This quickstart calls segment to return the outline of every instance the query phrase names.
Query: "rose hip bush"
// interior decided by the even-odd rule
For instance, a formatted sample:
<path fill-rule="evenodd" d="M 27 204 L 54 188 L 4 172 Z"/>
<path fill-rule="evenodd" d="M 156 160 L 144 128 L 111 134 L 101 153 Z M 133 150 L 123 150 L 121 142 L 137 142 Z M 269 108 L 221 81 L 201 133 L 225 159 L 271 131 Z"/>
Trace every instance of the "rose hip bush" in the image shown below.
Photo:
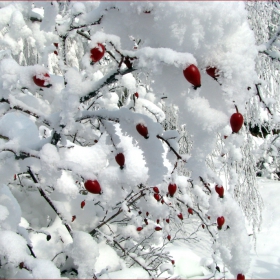
<path fill-rule="evenodd" d="M 224 274 L 219 268 L 225 266 L 234 278 L 246 275 L 249 265 L 250 240 L 245 225 L 246 218 L 253 233 L 259 224 L 261 205 L 254 179 L 255 156 L 246 148 L 254 143 L 246 127 L 246 106 L 252 96 L 247 89 L 257 84 L 254 61 L 257 53 L 253 34 L 247 23 L 247 16 L 244 3 L 197 2 L 49 2 L 2 2 L 0 12 L 1 47 L 0 56 L 0 154 L 1 160 L 0 213 L 0 276 L 10 278 L 58 278 L 63 277 L 96 278 L 133 267 L 140 268 L 142 278 L 176 276 L 176 264 L 168 250 L 169 245 L 181 241 L 207 261 L 201 263 L 207 276 L 221 278 Z M 239 113 L 243 118 L 237 129 L 230 127 L 230 116 Z M 204 253 L 198 250 L 200 241 L 205 247 Z M 110 254 L 110 261 L 106 260 L 106 254 Z M 244 165 L 253 169 L 246 171 Z"/>

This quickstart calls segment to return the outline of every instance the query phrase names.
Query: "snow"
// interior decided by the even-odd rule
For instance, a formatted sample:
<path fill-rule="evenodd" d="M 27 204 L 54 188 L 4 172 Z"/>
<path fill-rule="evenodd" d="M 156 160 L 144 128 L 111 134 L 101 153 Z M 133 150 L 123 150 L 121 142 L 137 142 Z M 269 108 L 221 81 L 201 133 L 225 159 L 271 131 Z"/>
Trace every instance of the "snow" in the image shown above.
<path fill-rule="evenodd" d="M 264 203 L 263 217 L 263 221 L 260 232 L 257 234 L 257 238 L 256 249 L 251 251 L 252 262 L 249 270 L 246 276 L 250 279 L 275 279 L 279 278 L 279 270 L 280 250 L 280 246 L 278 241 L 279 233 L 278 235 L 280 220 L 279 221 L 280 213 L 280 209 L 278 200 L 280 187 L 280 182 L 266 179 L 259 179 L 258 182 L 260 186 L 260 190 Z"/>
<path fill-rule="evenodd" d="M 257 214 L 250 212 L 254 207 L 261 208 L 249 191 L 254 187 L 253 164 L 261 158 L 261 148 L 269 149 L 267 141 L 255 153 L 249 149 L 252 142 L 244 125 L 239 134 L 230 134 L 229 117 L 238 109 L 247 118 L 247 106 L 255 93 L 246 89 L 259 82 L 255 67 L 258 50 L 268 48 L 267 44 L 257 47 L 243 2 L 73 2 L 54 2 L 1 3 L 0 16 L 0 92 L 0 165 L 0 255 L 1 267 L 0 278 L 55 278 L 75 276 L 79 278 L 151 278 L 160 273 L 164 278 L 233 277 L 241 273 L 255 277 L 273 277 L 279 262 L 278 245 L 271 245 L 277 238 L 277 223 L 278 212 L 277 195 L 279 183 L 274 187 L 270 181 L 260 180 L 266 208 L 263 214 L 263 229 L 258 235 L 257 256 L 253 253 L 249 235 L 250 225 L 246 228 L 247 219 L 256 218 Z M 201 74 L 202 87 L 195 89 L 185 80 L 182 72 L 189 64 L 196 64 Z M 106 45 L 106 53 L 102 60 L 91 65 L 89 50 L 99 43 Z M 102 191 L 99 195 L 86 192 L 84 185 L 86 180 L 99 180 Z M 264 155 L 266 169 L 272 172 L 274 159 L 278 154 L 276 141 L 269 154 Z M 34 84 L 33 76 L 42 77 L 49 72 L 51 86 L 41 88 Z M 225 178 L 225 197 L 220 199 L 215 191 L 215 184 L 221 184 Z M 216 81 L 205 72 L 209 65 L 217 67 L 219 75 Z M 120 151 L 125 155 L 125 164 L 122 170 L 114 158 Z M 149 137 L 144 137 L 135 129 L 138 124 L 146 125 Z M 183 138 L 182 123 L 186 129 L 189 148 L 178 143 Z M 176 183 L 178 188 L 173 198 L 168 193 L 168 183 Z M 222 216 L 226 219 L 222 230 L 217 229 L 216 220 Z M 270 106 L 277 106 L 275 98 L 265 96 L 264 101 Z M 160 202 L 154 196 L 153 186 L 159 187 Z M 143 268 L 156 265 L 157 269 L 150 274 Z M 121 60 L 130 56 L 133 69 Z M 42 21 L 30 21 L 29 16 L 39 16 Z M 53 53 L 56 48 L 52 43 L 58 43 L 57 56 Z M 194 208 L 194 215 L 188 213 L 188 207 Z M 174 104 L 169 113 L 164 107 Z M 136 259 L 140 267 L 131 267 Z M 53 135 L 62 137 L 55 143 Z M 221 268 L 220 274 L 216 270 L 216 264 Z M 176 216 L 180 213 L 184 216 L 183 220 Z M 156 226 L 161 227 L 162 231 L 155 231 Z M 137 227 L 143 227 L 142 231 L 137 232 Z M 172 240 L 166 240 L 169 233 Z"/>
<path fill-rule="evenodd" d="M 68 256 L 72 258 L 74 263 L 78 268 L 79 278 L 91 278 L 95 271 L 94 266 L 97 258 L 99 254 L 99 252 L 97 244 L 89 234 L 82 232 L 75 231 L 73 234 L 73 243 L 69 244 L 66 248 L 66 252 Z"/>

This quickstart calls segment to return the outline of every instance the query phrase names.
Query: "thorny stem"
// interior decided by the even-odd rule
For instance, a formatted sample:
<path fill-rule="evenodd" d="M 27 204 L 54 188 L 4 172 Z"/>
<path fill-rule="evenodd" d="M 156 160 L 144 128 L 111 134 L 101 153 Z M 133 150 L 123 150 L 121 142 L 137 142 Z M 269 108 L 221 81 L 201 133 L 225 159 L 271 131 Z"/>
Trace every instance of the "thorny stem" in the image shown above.
<path fill-rule="evenodd" d="M 43 189 L 41 187 L 37 186 L 38 189 L 41 195 L 48 203 L 58 216 L 61 220 L 69 233 L 71 236 L 72 238 L 72 232 L 71 228 L 64 220 L 62 216 L 58 211 L 51 200 L 50 199 L 45 193 Z M 37 184 L 39 183 L 32 171 L 30 167 L 29 166 L 27 171 L 28 173 L 31 177 L 34 183 Z"/>

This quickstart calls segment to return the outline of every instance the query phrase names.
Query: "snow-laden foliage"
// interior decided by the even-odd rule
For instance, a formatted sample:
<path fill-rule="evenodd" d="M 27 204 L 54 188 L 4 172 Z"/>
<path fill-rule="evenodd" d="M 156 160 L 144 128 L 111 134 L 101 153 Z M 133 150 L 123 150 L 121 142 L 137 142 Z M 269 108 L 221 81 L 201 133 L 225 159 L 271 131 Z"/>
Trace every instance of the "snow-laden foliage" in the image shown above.
<path fill-rule="evenodd" d="M 256 159 L 249 147 L 253 141 L 244 124 L 238 133 L 231 133 L 230 116 L 238 111 L 242 114 L 247 124 L 253 118 L 247 116 L 247 105 L 256 95 L 253 89 L 258 82 L 254 61 L 258 53 L 253 32 L 249 26 L 244 2 L 42 2 L 2 2 L 0 10 L 0 102 L 0 165 L 1 185 L 0 244 L 1 276 L 12 278 L 57 278 L 62 277 L 99 278 L 114 277 L 114 272 L 135 267 L 134 273 L 143 277 L 188 277 L 179 273 L 168 249 L 170 243 L 182 241 L 208 261 L 200 263 L 204 268 L 191 276 L 222 277 L 224 265 L 234 277 L 247 272 L 249 265 L 250 240 L 245 225 L 246 217 L 253 228 L 259 224 L 260 201 L 255 182 L 254 165 Z M 195 65 L 201 76 L 201 86 L 189 83 L 182 72 L 191 65 Z M 205 71 L 210 67 L 216 67 L 217 75 L 213 78 Z M 224 186 L 224 196 L 218 195 L 215 186 Z M 203 253 L 199 249 L 200 241 L 208 244 Z M 217 223 L 222 216 L 225 221 L 223 225 Z M 174 195 L 169 186 L 175 184 Z"/>
<path fill-rule="evenodd" d="M 259 78 L 256 84 L 252 89 L 256 94 L 249 104 L 248 109 L 248 121 L 250 130 L 252 134 L 265 139 L 259 141 L 260 146 L 258 164 L 258 175 L 274 179 L 280 179 L 280 140 L 279 136 L 280 128 L 280 105 L 279 88 L 280 44 L 279 38 L 280 32 L 279 26 L 280 10 L 279 2 L 272 1 L 270 2 L 248 2 L 246 6 L 249 13 L 249 23 L 254 32 L 258 46 L 258 55 L 256 61 L 256 69 Z"/>

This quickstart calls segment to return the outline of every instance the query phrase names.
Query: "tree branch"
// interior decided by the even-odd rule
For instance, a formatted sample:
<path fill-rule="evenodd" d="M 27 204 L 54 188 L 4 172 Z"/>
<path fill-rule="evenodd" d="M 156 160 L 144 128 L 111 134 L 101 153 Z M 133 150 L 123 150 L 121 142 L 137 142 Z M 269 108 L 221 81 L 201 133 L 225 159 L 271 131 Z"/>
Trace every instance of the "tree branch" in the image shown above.
<path fill-rule="evenodd" d="M 16 106 L 12 107 L 10 104 L 10 101 L 7 99 L 2 98 L 0 101 L 0 103 L 5 103 L 9 104 L 11 108 L 25 113 L 38 119 L 42 117 L 37 114 L 29 110 L 26 110 L 20 107 L 21 106 Z M 46 120 L 44 118 L 43 123 L 45 124 L 49 126 L 50 126 L 50 123 Z"/>
<path fill-rule="evenodd" d="M 259 88 L 259 84 L 255 84 L 256 89 L 257 91 L 257 95 L 259 98 L 260 102 L 262 102 L 265 106 L 265 107 L 268 111 L 270 115 L 273 115 L 271 111 L 262 98 L 260 94 Z"/>
<path fill-rule="evenodd" d="M 103 79 L 99 80 L 101 81 L 99 85 L 97 85 L 96 89 L 84 96 L 80 98 L 80 103 L 82 103 L 96 96 L 100 90 L 102 88 L 106 85 L 109 85 L 118 80 L 116 77 L 116 76 L 120 75 L 122 76 L 126 74 L 130 73 L 137 70 L 132 68 L 133 69 L 128 69 L 121 71 L 118 69 L 115 73 L 108 75 L 106 75 Z"/>
<path fill-rule="evenodd" d="M 165 139 L 159 135 L 157 135 L 157 138 L 161 139 L 163 141 L 169 146 L 170 150 L 172 150 L 172 152 L 176 155 L 178 160 L 180 160 L 178 159 L 182 160 L 182 157 L 178 154 L 177 150 L 176 152 L 175 150 L 166 139 Z M 184 159 L 183 162 L 186 162 Z"/>
<path fill-rule="evenodd" d="M 123 212 L 123 209 L 122 208 L 118 208 L 120 209 L 113 215 L 99 225 L 94 229 L 92 231 L 91 230 L 89 234 L 93 236 L 98 231 L 96 230 L 100 228 L 116 217 L 121 213 Z M 142 194 L 137 197 L 127 205 L 128 207 L 134 203 L 142 197 L 145 196 L 145 193 L 140 193 Z"/>
<path fill-rule="evenodd" d="M 16 160 L 23 159 L 31 157 L 39 159 L 41 158 L 37 155 L 22 151 L 18 152 L 16 152 L 13 150 L 9 148 L 5 148 L 0 150 L 1 151 L 5 152 L 3 151 L 11 152 L 15 154 L 15 158 Z"/>
<path fill-rule="evenodd" d="M 48 203 L 58 216 L 61 220 L 64 225 L 71 236 L 72 238 L 72 232 L 71 227 L 67 224 L 62 216 L 58 211 L 51 200 L 50 199 L 46 194 L 42 188 L 38 186 L 37 187 L 41 195 Z M 37 184 L 39 183 L 32 171 L 30 167 L 29 166 L 27 171 L 29 175 L 30 175 L 34 183 Z"/>

